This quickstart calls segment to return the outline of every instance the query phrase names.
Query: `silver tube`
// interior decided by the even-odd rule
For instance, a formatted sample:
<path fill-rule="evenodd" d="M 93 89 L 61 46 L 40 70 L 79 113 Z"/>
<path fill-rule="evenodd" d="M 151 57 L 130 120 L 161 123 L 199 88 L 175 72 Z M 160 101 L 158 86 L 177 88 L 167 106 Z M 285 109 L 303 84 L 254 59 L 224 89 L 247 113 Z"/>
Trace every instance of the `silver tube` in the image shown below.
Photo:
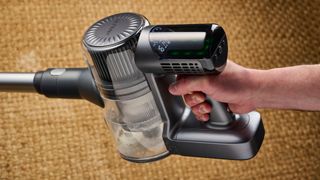
<path fill-rule="evenodd" d="M 1 72 L 0 75 L 0 92 L 36 92 L 33 82 L 35 75 L 35 73 L 19 73 L 5 72 Z"/>

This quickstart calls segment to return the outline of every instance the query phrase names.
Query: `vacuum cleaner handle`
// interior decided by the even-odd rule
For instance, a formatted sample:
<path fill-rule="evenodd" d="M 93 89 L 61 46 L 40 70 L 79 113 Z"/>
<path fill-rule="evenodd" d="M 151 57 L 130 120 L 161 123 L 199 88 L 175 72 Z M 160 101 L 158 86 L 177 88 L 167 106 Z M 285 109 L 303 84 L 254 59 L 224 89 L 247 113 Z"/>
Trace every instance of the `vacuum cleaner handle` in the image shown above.
<path fill-rule="evenodd" d="M 39 71 L 35 73 L 0 73 L 0 91 L 7 92 L 36 92 L 50 98 L 82 99 L 85 99 L 101 107 L 105 107 L 103 101 L 95 84 L 92 74 L 88 68 L 50 68 L 44 71 Z"/>
<path fill-rule="evenodd" d="M 207 100 L 212 106 L 211 113 L 210 111 L 209 117 L 209 121 L 205 124 L 211 127 L 224 126 L 228 125 L 230 123 L 234 120 L 234 115 L 229 109 L 227 104 L 213 100 L 212 98 L 208 97 Z"/>
<path fill-rule="evenodd" d="M 149 26 L 143 29 L 140 35 L 135 55 L 135 61 L 138 68 L 144 73 L 163 74 L 203 75 L 212 74 L 217 75 L 223 71 L 227 63 L 228 47 L 227 38 L 225 32 L 222 27 L 216 24 L 196 24 L 192 25 L 163 25 Z M 233 114 L 228 109 L 227 104 L 218 102 L 208 97 L 207 96 L 207 101 L 213 106 L 209 120 L 206 124 L 209 126 L 215 127 L 219 125 L 223 126 L 229 124 L 233 119 Z"/>

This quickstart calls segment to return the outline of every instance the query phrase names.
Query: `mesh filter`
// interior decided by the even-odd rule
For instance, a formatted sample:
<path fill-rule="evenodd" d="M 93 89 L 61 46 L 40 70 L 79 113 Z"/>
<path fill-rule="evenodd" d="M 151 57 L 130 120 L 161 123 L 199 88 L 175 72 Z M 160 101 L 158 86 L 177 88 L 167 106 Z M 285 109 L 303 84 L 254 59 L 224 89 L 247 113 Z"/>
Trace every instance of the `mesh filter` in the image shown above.
<path fill-rule="evenodd" d="M 126 47 L 120 47 L 116 49 L 111 51 L 108 55 L 108 57 L 107 66 L 110 67 L 110 74 L 112 81 L 116 81 L 120 82 L 125 81 L 132 81 L 143 78 L 144 77 L 142 73 L 136 66 L 134 62 L 134 52 L 132 51 L 136 46 L 137 41 L 134 37 L 128 44 Z"/>
<path fill-rule="evenodd" d="M 119 85 L 120 82 L 128 83 L 127 86 L 131 86 L 129 82 L 133 82 L 139 80 L 140 82 L 144 80 L 144 77 L 142 73 L 136 66 L 134 62 L 134 54 L 133 49 L 135 49 L 137 41 L 135 37 L 126 43 L 127 44 L 108 51 L 89 51 L 92 60 L 100 79 L 104 81 L 108 81 L 113 82 Z"/>

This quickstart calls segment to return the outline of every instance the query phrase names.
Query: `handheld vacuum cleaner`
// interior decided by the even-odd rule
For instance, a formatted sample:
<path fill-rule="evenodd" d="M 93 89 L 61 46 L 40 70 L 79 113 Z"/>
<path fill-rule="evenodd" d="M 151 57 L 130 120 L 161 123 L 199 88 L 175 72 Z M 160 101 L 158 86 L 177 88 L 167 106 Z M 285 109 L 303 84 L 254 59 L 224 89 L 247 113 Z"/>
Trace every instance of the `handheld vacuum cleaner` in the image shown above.
<path fill-rule="evenodd" d="M 182 97 L 171 95 L 168 91 L 169 85 L 175 81 L 178 74 L 193 75 L 218 74 L 222 72 L 227 62 L 228 43 L 225 32 L 222 27 L 216 24 L 155 25 L 150 25 L 148 21 L 144 16 L 133 13 L 121 13 L 104 18 L 95 23 L 85 32 L 82 42 L 83 52 L 89 68 L 52 68 L 34 73 L 0 73 L 0 91 L 36 92 L 50 98 L 61 98 L 84 99 L 104 108 L 104 118 L 112 133 L 119 152 L 124 159 L 134 162 L 148 162 L 158 160 L 172 154 L 196 157 L 216 158 L 236 160 L 250 159 L 257 154 L 264 138 L 264 127 L 259 113 L 235 114 L 230 111 L 227 105 L 207 97 L 208 102 L 213 106 L 208 123 L 197 121 L 190 108 L 185 105 Z"/>

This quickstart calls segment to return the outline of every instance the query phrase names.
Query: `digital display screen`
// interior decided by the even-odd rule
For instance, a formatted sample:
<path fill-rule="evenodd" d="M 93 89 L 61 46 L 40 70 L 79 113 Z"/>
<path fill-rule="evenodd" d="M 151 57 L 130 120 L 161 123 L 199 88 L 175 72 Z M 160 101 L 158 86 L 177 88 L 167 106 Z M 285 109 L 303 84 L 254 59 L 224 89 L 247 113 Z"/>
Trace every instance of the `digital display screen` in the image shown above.
<path fill-rule="evenodd" d="M 210 54 L 211 47 L 213 40 L 212 36 L 210 36 L 210 27 L 212 26 L 206 25 L 201 25 L 197 26 L 193 25 L 192 26 L 186 25 L 176 25 L 178 26 L 171 25 L 166 26 L 156 26 L 151 30 L 149 38 L 152 49 L 162 58 L 182 59 L 186 59 L 201 58 L 208 57 Z"/>
<path fill-rule="evenodd" d="M 188 48 L 190 49 L 185 49 L 169 50 L 168 53 L 171 57 L 176 58 L 180 57 L 183 58 L 189 57 L 192 58 L 198 58 L 207 56 L 209 52 L 209 49 L 211 42 L 212 44 L 212 40 L 208 39 L 205 39 L 204 44 L 203 42 L 202 48 L 198 49 Z"/>

